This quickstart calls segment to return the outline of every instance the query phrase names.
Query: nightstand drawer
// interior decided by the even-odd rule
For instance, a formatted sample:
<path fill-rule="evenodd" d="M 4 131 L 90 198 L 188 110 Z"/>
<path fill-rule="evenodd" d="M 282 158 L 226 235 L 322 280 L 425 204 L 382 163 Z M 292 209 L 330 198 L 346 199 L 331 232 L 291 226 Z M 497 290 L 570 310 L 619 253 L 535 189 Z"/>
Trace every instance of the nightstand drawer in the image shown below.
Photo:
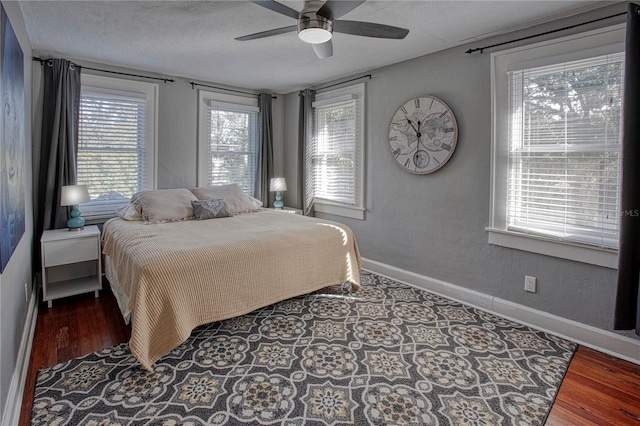
<path fill-rule="evenodd" d="M 44 245 L 44 266 L 46 267 L 86 261 L 91 260 L 98 259 L 99 254 L 97 238 L 93 237 L 84 238 L 56 241 L 50 241 Z"/>

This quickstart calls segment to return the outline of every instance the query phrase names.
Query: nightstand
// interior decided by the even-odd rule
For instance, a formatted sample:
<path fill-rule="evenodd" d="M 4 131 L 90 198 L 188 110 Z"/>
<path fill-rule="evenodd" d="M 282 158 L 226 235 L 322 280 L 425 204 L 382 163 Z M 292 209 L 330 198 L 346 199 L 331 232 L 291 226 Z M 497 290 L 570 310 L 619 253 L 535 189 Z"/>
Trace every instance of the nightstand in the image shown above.
<path fill-rule="evenodd" d="M 41 240 L 42 270 L 42 281 L 43 301 L 48 301 L 48 308 L 52 308 L 52 301 L 56 299 L 89 292 L 95 292 L 95 298 L 99 297 L 98 291 L 102 289 L 100 232 L 97 226 L 91 225 L 79 231 L 70 231 L 66 229 L 60 229 L 44 231 Z"/>
<path fill-rule="evenodd" d="M 277 211 L 287 213 L 294 214 L 303 215 L 303 211 L 300 209 L 290 207 L 286 207 L 286 206 L 281 209 L 275 209 L 274 207 L 270 207 L 270 209 L 273 209 Z"/>

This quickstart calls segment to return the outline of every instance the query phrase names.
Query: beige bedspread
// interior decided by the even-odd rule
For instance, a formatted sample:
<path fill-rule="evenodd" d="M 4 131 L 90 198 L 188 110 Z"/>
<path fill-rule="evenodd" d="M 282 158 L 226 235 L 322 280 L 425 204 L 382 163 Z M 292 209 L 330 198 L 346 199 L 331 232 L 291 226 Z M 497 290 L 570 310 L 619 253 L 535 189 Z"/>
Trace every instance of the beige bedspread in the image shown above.
<path fill-rule="evenodd" d="M 336 283 L 350 282 L 354 290 L 359 288 L 360 253 L 351 230 L 342 224 L 270 210 L 217 219 L 154 224 L 113 219 L 105 223 L 103 230 L 103 253 L 111 257 L 117 270 L 117 279 L 129 298 L 129 308 L 133 315 L 130 349 L 144 367 L 150 371 L 153 363 L 186 340 L 194 328 L 200 325 L 237 316 L 288 298 L 308 293 Z"/>

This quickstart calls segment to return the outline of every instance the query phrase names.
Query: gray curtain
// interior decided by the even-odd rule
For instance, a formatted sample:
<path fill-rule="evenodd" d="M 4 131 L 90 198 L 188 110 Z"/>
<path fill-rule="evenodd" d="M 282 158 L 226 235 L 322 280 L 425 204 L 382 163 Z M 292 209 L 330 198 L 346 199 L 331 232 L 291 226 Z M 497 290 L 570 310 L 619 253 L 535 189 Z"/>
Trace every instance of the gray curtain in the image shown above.
<path fill-rule="evenodd" d="M 299 92 L 299 122 L 298 129 L 299 133 L 298 138 L 298 176 L 299 180 L 298 189 L 298 199 L 303 211 L 304 215 L 313 215 L 312 197 L 311 192 L 307 190 L 307 187 L 311 188 L 313 184 L 309 159 L 307 153 L 313 133 L 313 113 L 312 104 L 315 99 L 315 91 L 311 89 L 306 89 Z"/>
<path fill-rule="evenodd" d="M 635 333 L 640 335 L 640 170 L 640 124 L 638 120 L 640 116 L 640 49 L 640 5 L 628 4 L 625 52 L 625 68 L 623 112 L 622 170 L 621 212 L 618 275 L 616 306 L 614 317 L 614 330 L 630 330 L 635 328 Z"/>
<path fill-rule="evenodd" d="M 261 93 L 259 96 L 259 101 L 261 121 L 261 147 L 258 160 L 258 171 L 256 175 L 256 197 L 262 201 L 264 207 L 269 207 L 270 203 L 270 195 L 269 188 L 270 180 L 273 176 L 273 137 L 272 114 L 272 95 L 269 93 Z"/>
<path fill-rule="evenodd" d="M 34 249 L 39 252 L 39 241 L 43 230 L 65 228 L 70 208 L 60 206 L 61 186 L 76 184 L 76 165 L 78 130 L 78 119 L 81 87 L 80 68 L 65 59 L 53 59 L 43 63 L 44 92 L 43 97 L 43 111 L 36 199 L 34 201 L 34 209 L 36 228 Z"/>

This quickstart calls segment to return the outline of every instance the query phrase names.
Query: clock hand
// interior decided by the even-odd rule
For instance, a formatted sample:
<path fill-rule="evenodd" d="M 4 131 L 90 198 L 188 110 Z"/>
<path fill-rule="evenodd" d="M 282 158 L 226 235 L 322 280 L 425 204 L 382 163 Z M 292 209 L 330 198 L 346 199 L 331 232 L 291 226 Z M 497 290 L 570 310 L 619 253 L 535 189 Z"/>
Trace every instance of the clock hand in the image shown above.
<path fill-rule="evenodd" d="M 420 132 L 419 131 L 414 125 L 412 121 L 405 115 L 405 119 L 406 118 L 408 122 L 414 130 L 415 131 L 418 136 Z M 419 135 L 418 137 L 420 137 Z"/>
<path fill-rule="evenodd" d="M 422 145 L 426 150 L 427 148 L 423 141 L 422 142 L 420 138 L 422 135 L 419 131 L 418 136 L 418 140 L 417 147 L 419 147 L 419 145 Z M 425 121 L 418 121 L 418 129 L 421 130 L 421 124 Z"/>
<path fill-rule="evenodd" d="M 421 122 L 419 121 L 416 123 L 418 124 L 418 128 L 417 129 L 412 125 L 412 126 L 416 132 L 416 133 L 418 140 L 418 145 L 419 143 L 419 139 L 422 135 L 422 134 L 420 130 Z"/>

